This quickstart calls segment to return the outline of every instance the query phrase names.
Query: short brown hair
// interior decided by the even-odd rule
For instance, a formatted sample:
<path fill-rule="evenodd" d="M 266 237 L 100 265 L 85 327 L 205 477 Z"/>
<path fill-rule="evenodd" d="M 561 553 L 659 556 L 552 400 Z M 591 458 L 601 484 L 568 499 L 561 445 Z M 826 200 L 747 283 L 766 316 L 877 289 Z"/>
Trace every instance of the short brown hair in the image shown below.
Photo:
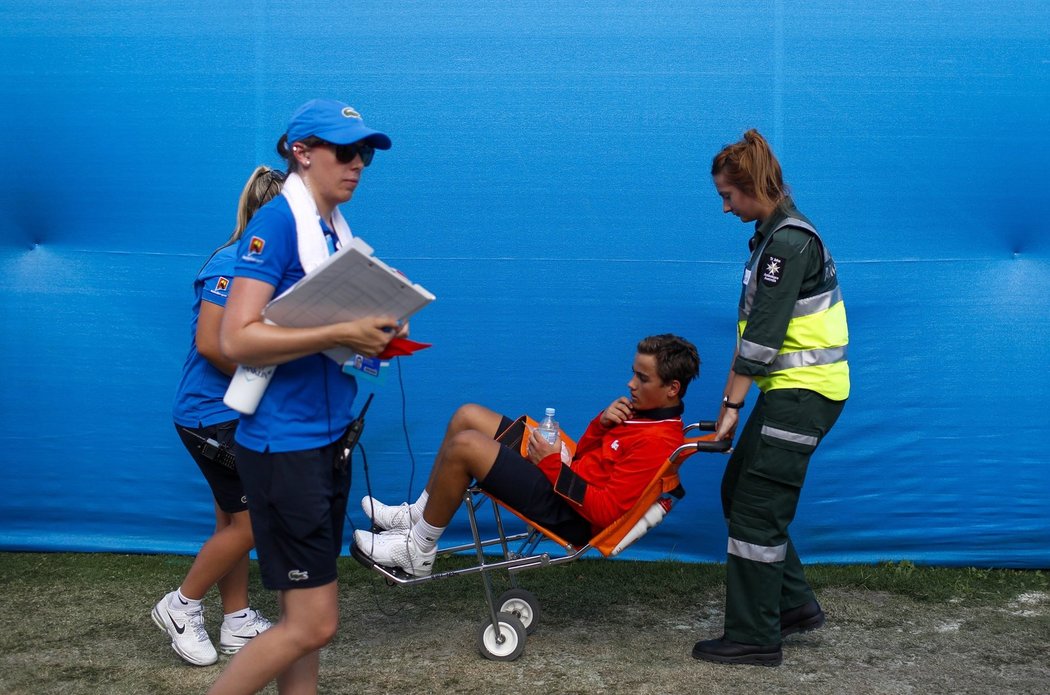
<path fill-rule="evenodd" d="M 655 356 L 658 377 L 665 384 L 676 379 L 680 384 L 679 397 L 684 397 L 689 383 L 699 375 L 700 359 L 696 347 L 688 340 L 672 334 L 660 334 L 644 338 L 637 344 L 637 353 Z"/>

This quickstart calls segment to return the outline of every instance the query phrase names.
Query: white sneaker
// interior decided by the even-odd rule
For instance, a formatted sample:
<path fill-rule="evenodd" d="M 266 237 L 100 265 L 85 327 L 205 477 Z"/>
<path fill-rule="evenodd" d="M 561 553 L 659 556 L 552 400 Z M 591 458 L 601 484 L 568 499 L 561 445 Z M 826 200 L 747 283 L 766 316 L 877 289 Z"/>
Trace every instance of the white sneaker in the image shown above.
<path fill-rule="evenodd" d="M 398 568 L 415 577 L 425 577 L 431 574 L 436 554 L 436 548 L 428 552 L 421 551 L 409 532 L 388 532 L 377 534 L 357 529 L 354 534 L 354 540 L 357 547 L 379 565 Z"/>
<path fill-rule="evenodd" d="M 364 496 L 361 501 L 362 510 L 374 525 L 384 530 L 399 530 L 408 531 L 416 519 L 410 504 L 404 502 L 400 505 L 387 505 L 370 496 Z"/>
<path fill-rule="evenodd" d="M 220 651 L 224 654 L 231 655 L 236 653 L 252 639 L 273 626 L 271 622 L 255 610 L 247 608 L 244 617 L 248 618 L 239 629 L 233 630 L 229 625 L 227 620 L 223 621 L 220 630 Z"/>
<path fill-rule="evenodd" d="M 218 658 L 216 651 L 207 634 L 203 618 L 203 605 L 199 605 L 196 609 L 185 611 L 172 609 L 171 604 L 175 592 L 171 592 L 159 601 L 153 609 L 151 615 L 155 624 L 170 636 L 172 649 L 183 659 L 192 665 L 203 666 L 214 664 Z"/>

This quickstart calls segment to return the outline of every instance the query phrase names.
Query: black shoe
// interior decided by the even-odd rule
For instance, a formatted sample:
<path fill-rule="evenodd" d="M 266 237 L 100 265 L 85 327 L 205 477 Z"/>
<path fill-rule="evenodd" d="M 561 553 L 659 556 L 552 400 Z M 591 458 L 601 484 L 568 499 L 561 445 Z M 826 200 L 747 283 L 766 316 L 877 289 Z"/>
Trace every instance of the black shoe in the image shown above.
<path fill-rule="evenodd" d="M 755 645 L 739 643 L 727 640 L 723 634 L 722 638 L 697 642 L 692 651 L 693 658 L 719 663 L 732 664 L 762 665 L 771 667 L 780 665 L 782 661 L 782 652 L 780 644 L 764 645 Z"/>
<path fill-rule="evenodd" d="M 781 632 L 781 638 L 797 633 L 805 632 L 821 628 L 826 622 L 825 614 L 815 599 L 801 606 L 782 612 L 780 616 Z"/>

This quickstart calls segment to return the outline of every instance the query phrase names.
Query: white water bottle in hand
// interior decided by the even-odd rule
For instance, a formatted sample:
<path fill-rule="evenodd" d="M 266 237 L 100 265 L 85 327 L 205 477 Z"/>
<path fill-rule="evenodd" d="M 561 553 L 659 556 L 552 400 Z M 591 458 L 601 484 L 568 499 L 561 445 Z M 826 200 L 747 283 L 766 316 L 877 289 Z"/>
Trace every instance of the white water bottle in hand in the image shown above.
<path fill-rule="evenodd" d="M 277 366 L 271 366 L 259 368 L 239 365 L 222 400 L 230 408 L 242 414 L 249 415 L 254 413 L 268 385 Z"/>
<path fill-rule="evenodd" d="M 545 416 L 538 425 L 538 430 L 542 438 L 552 445 L 556 444 L 559 440 L 559 427 L 558 422 L 554 419 L 555 415 L 555 408 L 548 407 L 545 411 Z"/>

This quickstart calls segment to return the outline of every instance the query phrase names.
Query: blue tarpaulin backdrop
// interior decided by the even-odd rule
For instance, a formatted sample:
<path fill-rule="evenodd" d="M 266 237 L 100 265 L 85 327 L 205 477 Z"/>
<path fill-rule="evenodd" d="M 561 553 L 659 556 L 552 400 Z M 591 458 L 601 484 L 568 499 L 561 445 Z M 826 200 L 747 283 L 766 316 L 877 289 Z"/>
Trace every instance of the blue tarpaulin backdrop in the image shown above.
<path fill-rule="evenodd" d="M 702 379 L 688 392 L 688 417 L 713 418 L 732 352 L 736 295 L 750 229 L 722 211 L 708 174 L 712 155 L 752 126 L 774 145 L 800 208 L 816 222 L 837 258 L 850 319 L 853 395 L 839 423 L 813 461 L 793 531 L 801 556 L 819 562 L 911 561 L 952 565 L 1050 567 L 1050 501 L 1046 361 L 1050 340 L 1050 272 L 1046 172 L 1050 156 L 1050 4 L 1039 0 L 926 2 L 535 2 L 200 2 L 27 0 L 0 4 L 0 121 L 8 162 L 0 171 L 0 549 L 193 553 L 212 530 L 209 492 L 170 424 L 171 399 L 188 344 L 193 274 L 234 226 L 236 197 L 255 164 L 280 164 L 272 148 L 297 105 L 319 95 L 348 101 L 394 140 L 393 150 L 379 153 L 345 212 L 356 234 L 439 298 L 413 321 L 413 336 L 435 347 L 408 359 L 378 388 L 363 440 L 372 491 L 394 501 L 418 494 L 449 415 L 465 399 L 513 414 L 555 406 L 565 429 L 576 436 L 596 412 L 624 391 L 635 343 L 643 335 L 673 330 L 695 341 L 704 359 Z M 709 561 L 724 558 L 725 532 L 717 499 L 722 457 L 695 456 L 684 474 L 689 495 L 662 527 L 630 551 L 629 557 Z M 367 490 L 361 456 L 355 457 L 354 500 Z M 465 537 L 466 521 L 458 521 L 447 538 Z"/>

